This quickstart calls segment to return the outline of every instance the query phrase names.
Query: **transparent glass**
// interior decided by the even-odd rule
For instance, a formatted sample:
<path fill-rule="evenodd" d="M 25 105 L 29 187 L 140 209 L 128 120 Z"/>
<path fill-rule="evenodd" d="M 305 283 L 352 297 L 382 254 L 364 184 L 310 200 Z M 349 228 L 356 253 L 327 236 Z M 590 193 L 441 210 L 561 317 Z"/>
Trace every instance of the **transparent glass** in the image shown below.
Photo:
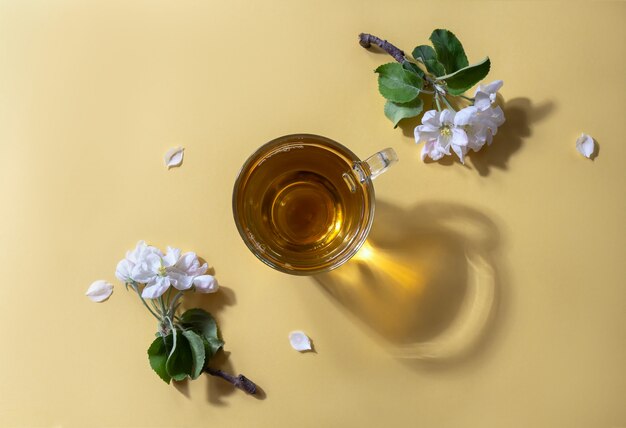
<path fill-rule="evenodd" d="M 246 160 L 235 182 L 233 194 L 233 212 L 236 225 L 244 242 L 256 257 L 269 266 L 283 272 L 296 275 L 311 275 L 331 270 L 343 264 L 355 254 L 364 243 L 372 224 L 375 206 L 373 179 L 385 171 L 398 160 L 394 149 L 387 148 L 362 161 L 346 147 L 328 138 L 309 134 L 295 134 L 277 138 L 262 146 Z"/>

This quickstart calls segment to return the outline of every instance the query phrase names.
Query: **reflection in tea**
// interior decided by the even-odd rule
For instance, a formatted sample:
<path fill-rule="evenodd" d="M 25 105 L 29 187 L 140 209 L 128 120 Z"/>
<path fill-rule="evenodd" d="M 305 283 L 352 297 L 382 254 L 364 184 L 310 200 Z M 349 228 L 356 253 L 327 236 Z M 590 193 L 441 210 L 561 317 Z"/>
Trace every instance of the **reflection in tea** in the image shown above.
<path fill-rule="evenodd" d="M 312 172 L 294 171 L 281 177 L 273 183 L 264 196 L 262 204 L 262 217 L 269 220 L 270 226 L 278 238 L 293 245 L 314 246 L 331 242 L 341 229 L 343 214 L 343 208 L 341 196 L 331 183 L 321 175 Z"/>

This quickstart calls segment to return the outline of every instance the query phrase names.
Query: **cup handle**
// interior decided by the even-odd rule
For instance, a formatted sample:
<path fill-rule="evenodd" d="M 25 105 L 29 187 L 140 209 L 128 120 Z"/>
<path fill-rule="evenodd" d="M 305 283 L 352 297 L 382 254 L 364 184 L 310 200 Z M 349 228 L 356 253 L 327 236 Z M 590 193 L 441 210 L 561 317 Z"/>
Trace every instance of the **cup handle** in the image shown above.
<path fill-rule="evenodd" d="M 373 180 L 388 169 L 399 160 L 394 148 L 387 148 L 380 151 L 371 156 L 361 163 L 361 166 L 364 171 L 360 176 L 360 181 L 363 182 L 368 178 Z"/>

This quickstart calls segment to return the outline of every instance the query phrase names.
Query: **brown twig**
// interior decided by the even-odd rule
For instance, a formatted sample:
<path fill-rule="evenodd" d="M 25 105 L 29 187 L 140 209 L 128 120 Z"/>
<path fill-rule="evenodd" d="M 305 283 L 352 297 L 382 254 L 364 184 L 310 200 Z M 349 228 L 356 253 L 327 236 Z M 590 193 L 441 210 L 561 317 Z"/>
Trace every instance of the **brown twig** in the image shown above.
<path fill-rule="evenodd" d="M 397 62 L 402 63 L 406 60 L 405 58 L 405 54 L 403 51 L 392 44 L 373 35 L 366 33 L 360 33 L 359 36 L 359 44 L 363 47 L 367 49 L 373 44 L 377 46 L 382 49 L 394 58 Z"/>
<path fill-rule="evenodd" d="M 237 388 L 242 390 L 247 393 L 252 395 L 256 394 L 257 390 L 256 384 L 241 374 L 234 376 L 222 371 L 223 370 L 213 369 L 209 367 L 205 367 L 204 370 L 207 373 L 213 376 L 220 377 L 228 382 L 232 384 Z"/>

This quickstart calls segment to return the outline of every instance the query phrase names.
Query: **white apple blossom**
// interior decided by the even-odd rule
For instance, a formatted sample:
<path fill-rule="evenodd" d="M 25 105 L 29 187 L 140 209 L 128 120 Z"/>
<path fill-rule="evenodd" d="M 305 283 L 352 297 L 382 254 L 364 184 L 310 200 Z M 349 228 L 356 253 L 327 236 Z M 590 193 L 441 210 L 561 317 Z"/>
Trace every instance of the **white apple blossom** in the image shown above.
<path fill-rule="evenodd" d="M 415 127 L 415 137 L 416 143 L 425 142 L 421 153 L 423 161 L 427 156 L 435 161 L 454 152 L 463 164 L 465 156 L 469 150 L 478 151 L 486 144 L 490 145 L 499 128 L 505 122 L 504 113 L 499 106 L 493 106 L 497 96 L 497 91 L 503 86 L 503 81 L 497 80 L 486 85 L 479 85 L 475 94 L 474 104 L 464 108 L 457 112 L 446 109 L 441 111 L 431 110 L 423 114 L 422 125 Z"/>
<path fill-rule="evenodd" d="M 425 142 L 421 155 L 423 161 L 427 156 L 436 161 L 440 159 L 445 155 L 450 155 L 450 148 L 456 151 L 461 147 L 466 146 L 468 142 L 468 138 L 464 129 L 454 124 L 455 112 L 449 109 L 445 109 L 441 111 L 431 110 L 423 114 L 422 121 L 422 125 L 417 126 L 414 131 L 416 143 Z"/>
<path fill-rule="evenodd" d="M 136 282 L 146 284 L 142 292 L 142 297 L 150 299 L 158 298 L 166 292 L 172 284 L 167 268 L 167 262 L 162 254 L 156 254 L 147 254 L 145 258 L 138 263 L 133 270 L 132 275 L 132 279 Z"/>
<path fill-rule="evenodd" d="M 486 85 L 479 85 L 475 92 L 474 101 L 474 106 L 482 111 L 488 109 L 495 101 L 497 96 L 497 92 L 503 85 L 503 80 L 497 80 Z"/>
<path fill-rule="evenodd" d="M 169 247 L 164 255 L 158 248 L 146 245 L 144 241 L 140 241 L 134 251 L 127 252 L 126 257 L 118 263 L 116 270 L 117 278 L 127 283 L 145 284 L 142 294 L 142 298 L 154 299 L 163 295 L 171 286 L 181 291 L 187 290 L 194 286 L 197 291 L 205 293 L 215 292 L 218 288 L 218 283 L 212 275 L 205 275 L 208 268 L 206 263 L 201 265 L 195 253 L 191 252 L 182 254 L 180 249 Z"/>
<path fill-rule="evenodd" d="M 490 145 L 492 141 L 492 137 L 497 133 L 498 129 L 505 121 L 504 113 L 499 106 L 492 107 L 478 112 L 478 116 L 479 122 L 482 127 L 481 131 L 486 133 L 485 138 L 488 145 Z M 489 130 L 489 134 L 485 132 Z"/>
<path fill-rule="evenodd" d="M 180 290 L 184 290 L 188 289 L 193 285 L 197 291 L 205 293 L 211 293 L 217 291 L 218 287 L 217 282 L 213 276 L 206 274 L 208 267 L 206 263 L 201 265 L 195 253 L 189 252 L 181 256 L 174 264 L 169 271 L 173 286 Z M 172 249 L 178 251 L 179 255 L 181 250 Z"/>
<path fill-rule="evenodd" d="M 473 150 L 477 151 L 483 146 L 485 142 L 490 145 L 492 141 L 492 137 L 496 134 L 498 129 L 505 121 L 504 113 L 499 106 L 492 106 L 497 97 L 497 92 L 503 85 L 503 80 L 497 80 L 486 85 L 479 85 L 475 93 L 474 103 L 472 107 L 477 110 L 472 110 L 473 120 L 470 120 L 470 125 L 473 129 L 472 131 L 475 136 L 474 144 L 470 144 Z"/>
<path fill-rule="evenodd" d="M 121 281 L 125 282 L 125 283 L 134 281 L 133 276 L 138 264 L 146 258 L 150 254 L 154 254 L 161 255 L 161 251 L 155 247 L 146 245 L 145 241 L 141 240 L 137 244 L 135 249 L 126 253 L 126 257 L 117 264 L 116 271 L 116 277 Z"/>
<path fill-rule="evenodd" d="M 132 269 L 134 268 L 134 264 L 129 260 L 125 258 L 119 262 L 116 267 L 116 271 L 115 274 L 117 278 L 125 283 L 132 282 Z"/>
<path fill-rule="evenodd" d="M 486 142 L 489 146 L 495 134 L 497 133 L 498 127 L 504 123 L 504 116 L 503 112 L 499 106 L 494 107 L 490 107 L 484 110 L 481 110 L 474 106 L 469 106 L 459 111 L 455 117 L 455 125 L 463 128 L 466 132 L 468 136 L 468 144 L 464 147 L 465 151 L 464 154 L 470 149 L 474 151 L 480 150 Z M 459 156 L 462 162 L 464 160 Z"/>

